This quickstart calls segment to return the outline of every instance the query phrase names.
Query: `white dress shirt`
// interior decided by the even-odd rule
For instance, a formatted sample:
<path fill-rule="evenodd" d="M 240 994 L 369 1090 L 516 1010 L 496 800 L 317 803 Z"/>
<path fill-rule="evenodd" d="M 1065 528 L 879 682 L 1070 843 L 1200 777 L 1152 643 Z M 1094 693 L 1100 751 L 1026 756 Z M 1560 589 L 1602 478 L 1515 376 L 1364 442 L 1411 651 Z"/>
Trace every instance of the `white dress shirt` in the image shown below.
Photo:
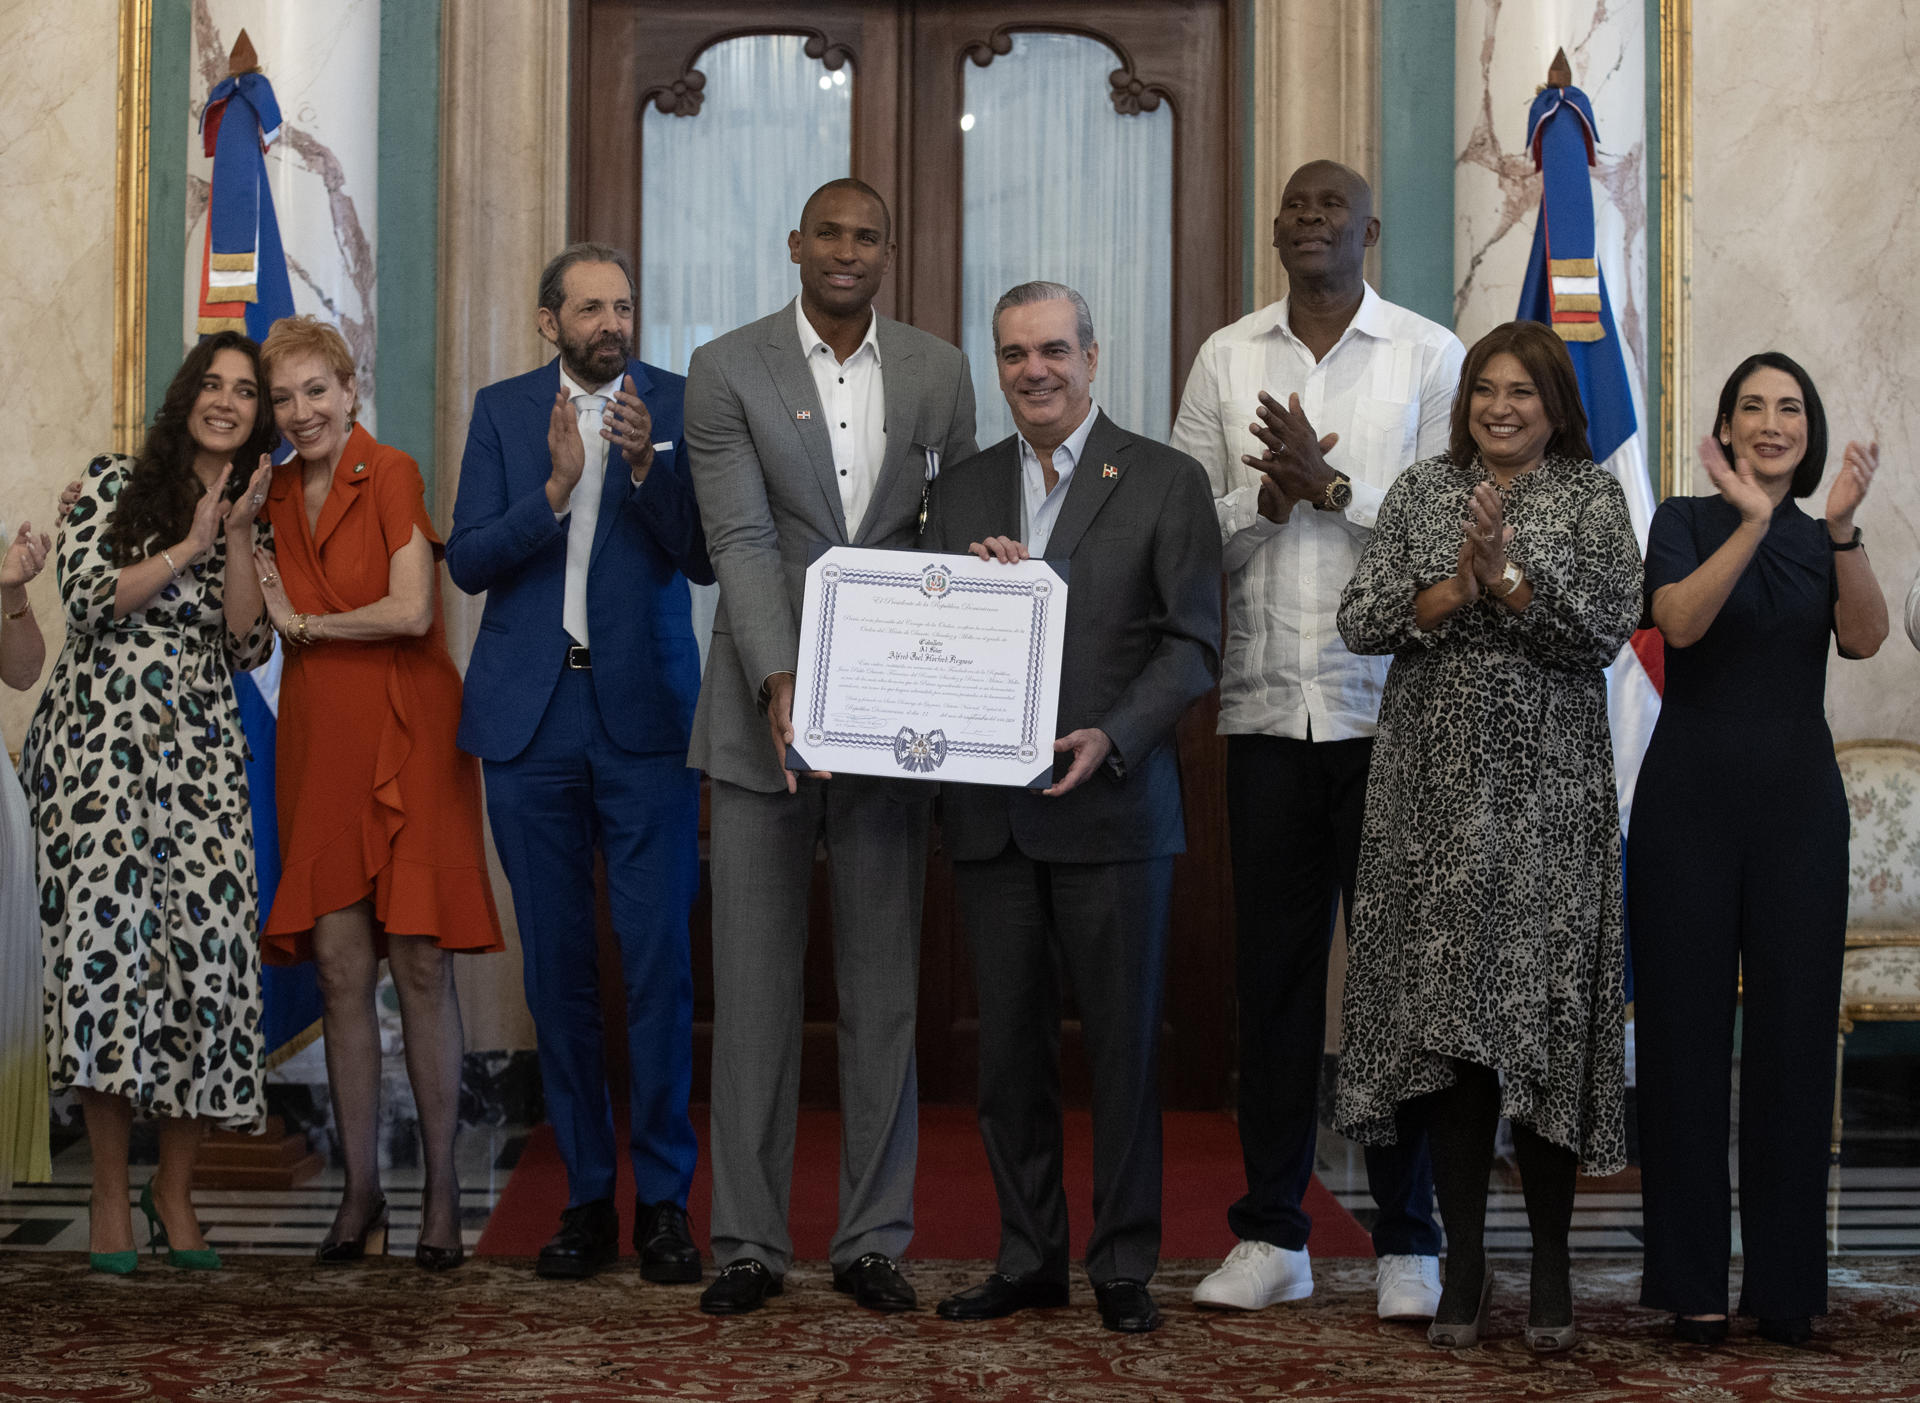
<path fill-rule="evenodd" d="M 587 616 L 587 578 L 603 490 L 609 442 L 601 436 L 605 407 L 620 385 L 624 372 L 593 391 L 582 388 L 562 367 L 559 378 L 574 407 L 585 458 L 582 473 L 571 494 L 567 514 L 567 545 L 563 602 L 563 626 L 579 646 L 590 646 Z"/>
<path fill-rule="evenodd" d="M 810 323 L 798 297 L 794 302 L 800 339 L 827 421 L 836 475 L 849 542 L 857 537 L 882 465 L 886 449 L 884 388 L 877 332 L 878 315 L 870 313 L 866 335 L 852 356 L 842 363 Z"/>
<path fill-rule="evenodd" d="M 1099 412 L 1097 405 L 1091 405 L 1080 425 L 1052 453 L 1051 462 L 1058 478 L 1051 492 L 1046 488 L 1042 465 L 1035 450 L 1024 435 L 1016 434 L 1022 485 L 1024 542 L 1033 558 L 1044 558 L 1055 525 L 1068 491 L 1073 474 Z"/>
<path fill-rule="evenodd" d="M 1171 438 L 1174 446 L 1199 460 L 1212 482 L 1228 581 L 1228 631 L 1221 686 L 1220 732 L 1331 740 L 1373 735 L 1389 657 L 1357 657 L 1346 650 L 1335 623 L 1340 597 L 1364 548 L 1387 488 L 1407 465 L 1444 451 L 1464 348 L 1448 329 L 1384 300 L 1367 285 L 1360 308 L 1338 342 L 1320 362 L 1290 328 L 1286 298 L 1212 334 L 1195 359 Z M 1352 479 L 1353 500 L 1344 512 L 1321 511 L 1302 501 L 1283 524 L 1258 515 L 1258 474 L 1239 460 L 1265 452 L 1251 431 L 1262 389 L 1284 405 L 1294 393 L 1317 437 L 1338 432 L 1340 441 L 1326 455 L 1328 466 Z"/>

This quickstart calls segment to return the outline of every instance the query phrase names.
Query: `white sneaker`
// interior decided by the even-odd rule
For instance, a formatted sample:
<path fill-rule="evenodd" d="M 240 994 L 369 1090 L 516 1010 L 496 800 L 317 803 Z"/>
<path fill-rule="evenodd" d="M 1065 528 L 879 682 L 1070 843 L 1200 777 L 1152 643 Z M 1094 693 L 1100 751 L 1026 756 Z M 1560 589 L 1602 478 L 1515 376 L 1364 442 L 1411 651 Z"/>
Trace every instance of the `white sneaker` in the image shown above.
<path fill-rule="evenodd" d="M 1283 1249 L 1261 1241 L 1241 1240 L 1219 1267 L 1196 1286 L 1191 1297 L 1196 1306 L 1251 1311 L 1279 1302 L 1300 1300 L 1312 1294 L 1313 1282 L 1308 1251 Z"/>
<path fill-rule="evenodd" d="M 1380 1319 L 1391 1321 L 1430 1321 L 1435 1314 L 1441 1295 L 1439 1265 L 1437 1256 L 1389 1255 L 1378 1258 L 1376 1275 L 1377 1313 Z"/>

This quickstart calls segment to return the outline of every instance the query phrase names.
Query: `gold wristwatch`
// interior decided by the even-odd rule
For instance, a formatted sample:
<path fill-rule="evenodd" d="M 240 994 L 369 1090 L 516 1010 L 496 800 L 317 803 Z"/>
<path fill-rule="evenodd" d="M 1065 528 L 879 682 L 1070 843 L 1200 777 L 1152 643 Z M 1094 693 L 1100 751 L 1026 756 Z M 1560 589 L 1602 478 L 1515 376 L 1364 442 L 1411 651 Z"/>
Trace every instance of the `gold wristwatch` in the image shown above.
<path fill-rule="evenodd" d="M 1343 474 L 1336 472 L 1327 484 L 1320 498 L 1313 504 L 1316 509 L 1326 511 L 1344 511 L 1352 501 L 1353 494 L 1350 479 Z"/>
<path fill-rule="evenodd" d="M 1515 592 L 1525 578 L 1519 566 L 1510 559 L 1506 564 L 1497 584 L 1490 591 L 1498 599 L 1505 599 Z"/>

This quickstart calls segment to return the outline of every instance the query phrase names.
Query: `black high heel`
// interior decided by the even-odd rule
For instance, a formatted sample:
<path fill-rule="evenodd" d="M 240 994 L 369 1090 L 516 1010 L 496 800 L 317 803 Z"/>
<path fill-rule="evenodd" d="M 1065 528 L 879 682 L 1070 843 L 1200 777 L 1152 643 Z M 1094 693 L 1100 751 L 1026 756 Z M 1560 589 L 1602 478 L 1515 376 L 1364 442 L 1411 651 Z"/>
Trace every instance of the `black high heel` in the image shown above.
<path fill-rule="evenodd" d="M 1673 1337 L 1680 1342 L 1704 1346 L 1718 1346 L 1727 1339 L 1729 1324 L 1727 1318 L 1711 1319 L 1698 1319 L 1675 1315 L 1671 1323 Z"/>
<path fill-rule="evenodd" d="M 1813 1331 L 1810 1318 L 1803 1316 L 1777 1319 L 1760 1318 L 1757 1323 L 1757 1331 L 1764 1338 L 1775 1343 L 1796 1347 L 1804 1346 L 1813 1339 Z"/>
<path fill-rule="evenodd" d="M 382 1195 L 376 1202 L 374 1211 L 357 1236 L 347 1239 L 323 1241 L 316 1253 L 316 1263 L 322 1265 L 343 1265 L 362 1261 L 370 1250 L 376 1255 L 385 1256 L 388 1250 L 389 1228 L 389 1210 L 387 1200 Z"/>
<path fill-rule="evenodd" d="M 436 1247 L 421 1241 L 417 1243 L 414 1255 L 415 1263 L 420 1269 L 431 1272 L 451 1271 L 463 1264 L 466 1255 L 463 1239 L 456 1235 L 456 1246 L 449 1247 Z M 425 1197 L 423 1193 L 422 1212 L 422 1229 L 423 1233 L 427 1216 Z M 460 1229 L 456 1221 L 456 1234 Z"/>
<path fill-rule="evenodd" d="M 414 1257 L 416 1265 L 423 1270 L 434 1272 L 450 1271 L 463 1264 L 466 1255 L 463 1243 L 451 1248 L 436 1247 L 421 1243 L 416 1246 Z"/>

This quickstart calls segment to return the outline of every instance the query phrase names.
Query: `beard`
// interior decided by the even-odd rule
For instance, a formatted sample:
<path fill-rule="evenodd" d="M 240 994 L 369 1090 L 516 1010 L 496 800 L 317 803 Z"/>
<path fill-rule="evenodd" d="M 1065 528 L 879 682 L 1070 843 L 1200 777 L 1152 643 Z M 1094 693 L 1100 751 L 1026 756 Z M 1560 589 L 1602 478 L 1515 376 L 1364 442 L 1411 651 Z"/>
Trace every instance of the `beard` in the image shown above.
<path fill-rule="evenodd" d="M 588 340 L 574 340 L 562 334 L 558 342 L 561 358 L 569 374 L 585 389 L 591 390 L 613 379 L 623 371 L 632 353 L 632 343 L 630 337 L 614 332 L 604 332 Z"/>

